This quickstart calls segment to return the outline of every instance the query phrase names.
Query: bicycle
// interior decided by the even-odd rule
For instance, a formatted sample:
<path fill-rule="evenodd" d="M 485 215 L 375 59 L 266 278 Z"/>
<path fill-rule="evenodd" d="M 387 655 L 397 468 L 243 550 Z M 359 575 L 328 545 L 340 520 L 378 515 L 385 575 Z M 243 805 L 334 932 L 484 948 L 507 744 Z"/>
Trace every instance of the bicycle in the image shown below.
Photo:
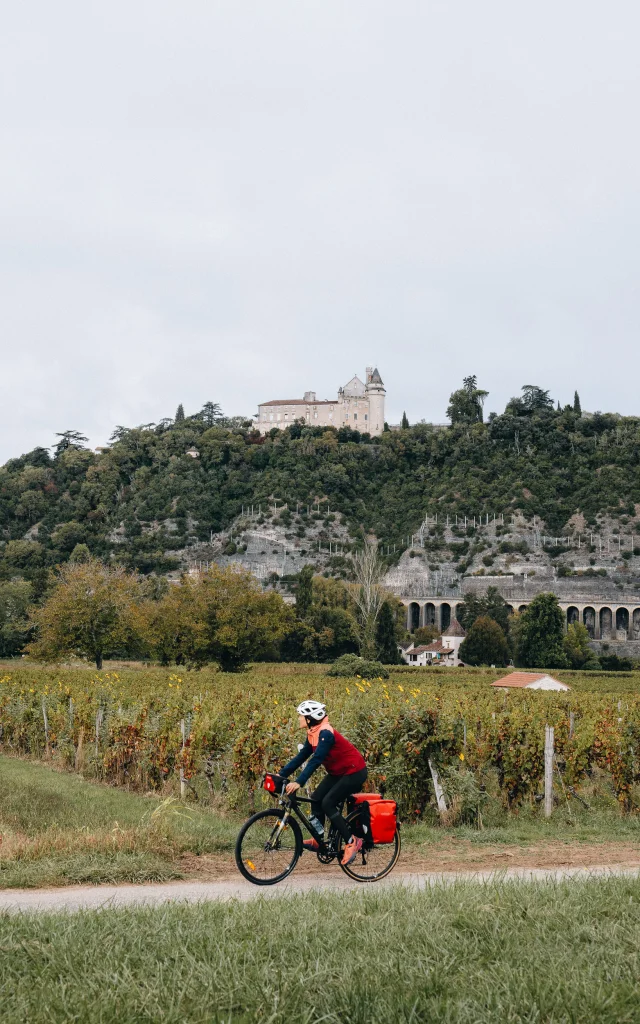
<path fill-rule="evenodd" d="M 342 870 L 352 879 L 362 882 L 373 882 L 381 879 L 390 873 L 399 858 L 401 846 L 399 827 L 396 827 L 393 842 L 386 844 L 374 844 L 370 832 L 364 833 L 357 805 L 345 818 L 353 833 L 363 839 L 363 847 L 350 865 L 341 865 L 344 842 L 343 837 L 331 823 L 327 836 L 320 838 L 315 832 L 299 805 L 303 803 L 311 804 L 311 800 L 296 793 L 288 797 L 284 792 L 284 779 L 281 791 L 272 795 L 278 797 L 278 807 L 257 812 L 245 822 L 238 836 L 235 849 L 236 864 L 241 874 L 255 885 L 271 885 L 280 882 L 291 874 L 303 852 L 303 837 L 300 823 L 320 845 L 316 855 L 319 862 L 328 865 L 337 859 Z M 341 814 L 344 809 L 344 800 L 339 806 Z"/>

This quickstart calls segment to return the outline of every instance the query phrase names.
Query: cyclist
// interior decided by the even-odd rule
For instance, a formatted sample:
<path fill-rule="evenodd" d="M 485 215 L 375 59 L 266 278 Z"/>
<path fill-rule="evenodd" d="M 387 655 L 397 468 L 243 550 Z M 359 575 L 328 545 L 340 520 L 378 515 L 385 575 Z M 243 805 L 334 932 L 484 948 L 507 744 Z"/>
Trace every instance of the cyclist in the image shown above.
<path fill-rule="evenodd" d="M 312 700 L 305 700 L 297 708 L 300 728 L 307 730 L 307 740 L 299 753 L 282 768 L 280 774 L 286 778 L 307 761 L 295 782 L 288 783 L 285 790 L 288 795 L 295 793 L 322 764 L 328 773 L 310 797 L 312 814 L 323 828 L 326 814 L 344 839 L 345 847 L 341 863 L 346 866 L 354 860 L 363 844 L 362 839 L 355 837 L 338 808 L 347 796 L 360 791 L 367 777 L 366 763 L 360 751 L 330 725 L 325 704 Z M 304 848 L 316 851 L 320 848 L 316 839 L 304 841 Z"/>

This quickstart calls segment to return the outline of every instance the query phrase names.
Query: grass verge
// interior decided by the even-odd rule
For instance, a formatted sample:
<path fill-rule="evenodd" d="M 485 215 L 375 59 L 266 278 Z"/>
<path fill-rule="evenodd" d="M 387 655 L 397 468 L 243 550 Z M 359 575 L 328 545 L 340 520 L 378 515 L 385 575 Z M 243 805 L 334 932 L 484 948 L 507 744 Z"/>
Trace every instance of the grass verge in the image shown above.
<path fill-rule="evenodd" d="M 178 801 L 149 797 L 85 781 L 81 777 L 54 770 L 48 766 L 2 756 L 0 762 L 0 888 L 91 883 L 158 881 L 182 877 L 178 862 L 181 853 L 213 853 L 232 850 L 239 827 L 236 821 L 222 815 L 195 807 L 183 808 Z"/>
<path fill-rule="evenodd" d="M 3 1022 L 71 1020 L 109 1024 L 125 1020 L 233 1024 L 261 1021 L 273 1024 L 380 1024 L 429 1021 L 493 1024 L 497 1021 L 564 1024 L 638 1022 L 637 980 L 640 975 L 640 882 L 622 877 L 581 882 L 477 885 L 466 883 L 420 892 L 369 889 L 353 895 L 333 894 L 228 903 L 79 913 L 72 915 L 4 916 L 1 920 Z"/>

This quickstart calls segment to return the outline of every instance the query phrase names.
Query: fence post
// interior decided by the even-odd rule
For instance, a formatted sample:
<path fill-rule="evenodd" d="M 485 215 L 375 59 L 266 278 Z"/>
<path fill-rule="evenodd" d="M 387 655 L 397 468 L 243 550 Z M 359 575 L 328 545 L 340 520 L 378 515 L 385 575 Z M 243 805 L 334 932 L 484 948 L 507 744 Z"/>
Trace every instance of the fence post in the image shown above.
<path fill-rule="evenodd" d="M 48 756 L 50 752 L 49 745 L 49 728 L 47 712 L 45 699 L 43 696 L 42 701 L 42 711 L 44 724 L 45 740 L 45 745 L 47 756 Z"/>
<path fill-rule="evenodd" d="M 545 747 L 544 756 L 545 778 L 544 805 L 545 817 L 550 817 L 552 813 L 553 803 L 553 772 L 554 750 L 554 728 L 547 725 L 545 727 Z"/>
<path fill-rule="evenodd" d="M 447 812 L 447 807 L 445 797 L 438 776 L 437 772 L 429 758 L 428 763 L 433 783 L 439 813 Z"/>
<path fill-rule="evenodd" d="M 95 750 L 96 758 L 98 758 L 99 752 L 99 744 L 100 730 L 102 722 L 102 709 L 103 708 L 99 707 L 96 713 L 95 728 Z"/>
<path fill-rule="evenodd" d="M 180 771 L 180 798 L 184 799 L 186 795 L 186 782 L 184 772 L 184 766 L 183 761 L 181 758 Z M 184 753 L 186 736 L 185 720 L 182 719 L 180 725 L 182 740 L 182 751 Z"/>

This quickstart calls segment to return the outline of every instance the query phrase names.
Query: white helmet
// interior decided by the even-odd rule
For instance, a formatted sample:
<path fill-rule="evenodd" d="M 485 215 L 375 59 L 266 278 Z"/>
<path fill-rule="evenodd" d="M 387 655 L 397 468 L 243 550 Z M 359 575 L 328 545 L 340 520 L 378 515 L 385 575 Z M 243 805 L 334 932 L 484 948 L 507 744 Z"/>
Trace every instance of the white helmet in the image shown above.
<path fill-rule="evenodd" d="M 297 708 L 297 713 L 307 718 L 310 718 L 316 721 L 321 721 L 326 715 L 326 706 L 322 703 L 312 700 L 304 700 Z"/>

